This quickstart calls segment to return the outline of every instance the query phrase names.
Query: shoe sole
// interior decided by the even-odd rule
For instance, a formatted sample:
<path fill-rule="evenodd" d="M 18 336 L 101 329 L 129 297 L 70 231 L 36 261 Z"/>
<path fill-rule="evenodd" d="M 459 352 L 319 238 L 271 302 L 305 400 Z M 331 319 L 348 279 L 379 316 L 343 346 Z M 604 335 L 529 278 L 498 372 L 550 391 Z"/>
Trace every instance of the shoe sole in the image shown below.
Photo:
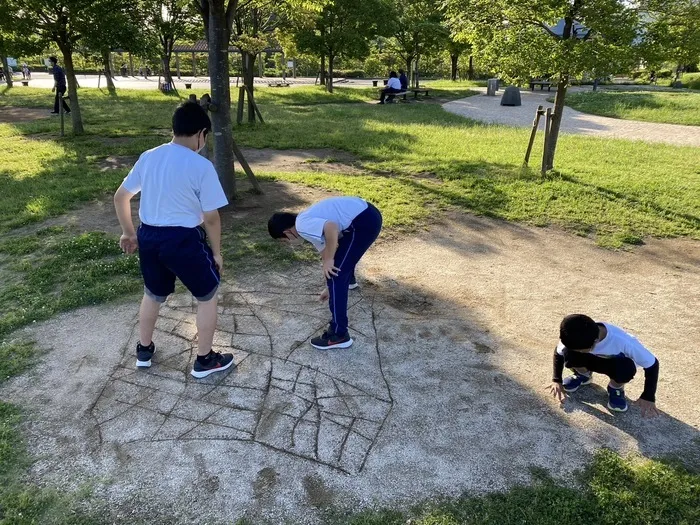
<path fill-rule="evenodd" d="M 355 342 L 352 338 L 347 341 L 340 343 L 335 344 L 326 346 L 321 346 L 310 343 L 313 347 L 319 350 L 342 349 L 348 348 Z"/>
<path fill-rule="evenodd" d="M 623 413 L 627 411 L 628 409 L 628 404 L 624 409 L 620 408 L 616 408 L 610 405 L 612 404 L 608 403 L 607 406 L 611 411 Z"/>
<path fill-rule="evenodd" d="M 234 365 L 233 359 L 230 363 L 222 367 L 199 372 L 194 370 L 191 371 L 191 375 L 196 378 L 199 379 L 206 377 L 211 374 L 224 371 Z"/>
<path fill-rule="evenodd" d="M 350 289 L 348 290 L 353 290 L 359 287 L 359 284 L 355 283 L 356 284 L 350 284 L 348 288 Z"/>
<path fill-rule="evenodd" d="M 136 367 L 139 368 L 147 368 L 151 367 L 151 360 L 145 361 L 141 361 L 137 359 L 136 363 Z"/>
<path fill-rule="evenodd" d="M 580 384 L 575 388 L 571 389 L 567 389 L 566 387 L 562 387 L 565 392 L 570 393 L 576 392 L 580 387 L 587 385 L 592 383 L 592 378 L 589 378 L 589 380 Z"/>

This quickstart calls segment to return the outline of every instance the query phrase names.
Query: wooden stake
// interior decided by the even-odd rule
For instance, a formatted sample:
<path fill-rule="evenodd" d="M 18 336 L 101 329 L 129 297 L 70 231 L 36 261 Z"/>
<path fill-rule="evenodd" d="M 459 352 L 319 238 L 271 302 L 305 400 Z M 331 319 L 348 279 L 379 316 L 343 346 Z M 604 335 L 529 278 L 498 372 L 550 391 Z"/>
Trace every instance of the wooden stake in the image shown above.
<path fill-rule="evenodd" d="M 543 113 L 543 106 L 539 105 L 537 109 L 535 117 L 533 121 L 533 125 L 524 161 L 524 165 L 527 166 L 529 161 L 539 123 L 540 118 Z"/>
<path fill-rule="evenodd" d="M 552 108 L 547 108 L 546 112 L 545 123 L 544 145 L 542 161 L 541 172 L 542 175 L 545 175 L 547 168 L 546 162 L 547 156 L 548 146 L 550 138 L 550 133 L 552 113 Z"/>
<path fill-rule="evenodd" d="M 244 109 L 245 95 L 245 87 L 242 85 L 239 89 L 239 95 L 237 111 L 237 124 L 241 125 L 243 120 Z"/>
<path fill-rule="evenodd" d="M 249 165 L 241 152 L 234 139 L 233 144 L 233 151 L 241 166 L 245 172 L 249 181 L 252 185 L 256 193 L 261 194 L 263 193 L 258 181 L 257 180 Z"/>
<path fill-rule="evenodd" d="M 260 122 L 264 124 L 264 120 L 261 114 L 253 96 L 253 93 L 249 86 L 245 86 L 247 92 L 249 97 L 249 101 L 251 102 L 256 113 L 260 121 Z"/>

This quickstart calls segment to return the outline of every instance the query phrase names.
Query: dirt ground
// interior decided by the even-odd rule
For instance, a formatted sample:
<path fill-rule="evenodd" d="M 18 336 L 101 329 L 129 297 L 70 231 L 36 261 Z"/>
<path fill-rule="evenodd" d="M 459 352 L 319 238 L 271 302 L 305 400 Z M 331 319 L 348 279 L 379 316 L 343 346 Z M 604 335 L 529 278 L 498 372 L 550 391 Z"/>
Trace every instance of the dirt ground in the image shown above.
<path fill-rule="evenodd" d="M 0 111 L 0 123 L 15 123 L 28 122 L 41 119 L 48 118 L 52 115 L 49 113 L 51 109 L 49 106 L 50 101 L 47 100 L 47 107 L 46 109 L 3 106 Z"/>
<path fill-rule="evenodd" d="M 184 295 L 172 297 L 164 308 L 156 336 L 157 352 L 151 370 L 135 371 L 133 349 L 137 335 L 137 304 L 114 304 L 72 312 L 26 330 L 46 351 L 40 366 L 2 388 L 2 398 L 23 404 L 30 412 L 26 440 L 37 459 L 30 477 L 71 490 L 90 482 L 118 519 L 148 518 L 149 523 L 230 522 L 244 515 L 260 523 L 315 523 L 326 506 L 408 505 L 427 497 L 498 490 L 530 480 L 530 467 L 542 467 L 565 480 L 601 447 L 651 456 L 669 456 L 700 466 L 700 395 L 697 390 L 697 335 L 700 331 L 700 243 L 686 240 L 653 240 L 631 251 L 603 251 L 590 240 L 552 229 L 540 229 L 453 213 L 421 233 L 377 244 L 359 266 L 360 290 L 351 292 L 350 323 L 355 345 L 346 351 L 317 352 L 307 342 L 328 322 L 328 307 L 315 300 L 323 284 L 315 264 L 284 273 L 263 270 L 227 281 L 222 288 L 217 348 L 234 352 L 238 366 L 232 372 L 197 382 L 189 376 L 196 336 L 192 300 Z M 659 358 L 661 370 L 657 399 L 664 416 L 643 421 L 636 406 L 620 416 L 606 410 L 603 377 L 560 405 L 545 396 L 560 318 L 577 311 L 618 325 L 638 336 Z M 248 199 L 226 221 L 266 215 L 271 207 L 299 208 L 324 193 L 275 183 L 264 196 Z M 641 370 L 626 392 L 634 400 L 642 390 L 643 377 Z"/>

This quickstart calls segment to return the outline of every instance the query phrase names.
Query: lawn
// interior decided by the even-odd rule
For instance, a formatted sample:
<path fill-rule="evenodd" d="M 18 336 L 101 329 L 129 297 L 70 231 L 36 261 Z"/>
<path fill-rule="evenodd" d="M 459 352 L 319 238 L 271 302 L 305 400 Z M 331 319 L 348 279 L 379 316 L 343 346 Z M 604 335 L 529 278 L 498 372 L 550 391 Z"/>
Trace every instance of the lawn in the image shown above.
<path fill-rule="evenodd" d="M 575 109 L 586 113 L 623 119 L 662 123 L 700 126 L 700 93 L 687 92 L 645 91 L 600 91 L 598 92 L 587 92 L 571 93 L 567 95 L 566 104 Z"/>
<path fill-rule="evenodd" d="M 267 124 L 235 127 L 236 140 L 243 146 L 262 148 L 334 148 L 353 154 L 364 174 L 259 172 L 261 179 L 285 181 L 364 196 L 380 206 L 389 228 L 406 231 L 430 223 L 446 208 L 543 226 L 554 225 L 594 238 L 602 246 L 617 247 L 638 243 L 646 236 L 685 236 L 700 239 L 700 182 L 697 149 L 570 136 L 561 137 L 555 171 L 545 177 L 521 167 L 528 131 L 484 125 L 447 113 L 434 101 L 382 106 L 367 103 L 376 97 L 376 90 L 337 88 L 333 95 L 312 88 L 258 89 L 258 100 Z M 35 351 L 30 343 L 9 339 L 16 328 L 78 306 L 103 302 L 139 292 L 137 258 L 119 255 L 115 237 L 100 231 L 79 231 L 73 227 L 41 224 L 92 199 L 107 199 L 128 169 L 102 169 L 105 156 L 133 156 L 168 139 L 171 113 L 181 98 L 156 92 L 120 91 L 115 98 L 99 90 L 80 90 L 87 135 L 60 139 L 55 118 L 0 126 L 0 299 L 0 382 L 25 370 Z M 558 523 L 567 519 L 600 523 L 698 523 L 698 475 L 655 461 L 637 461 L 602 452 L 574 488 L 560 486 L 545 477 L 536 485 L 484 497 L 471 496 L 420 506 L 410 511 L 382 510 L 331 516 L 328 522 L 358 525 L 404 523 L 409 517 L 423 525 L 467 523 Z M 0 523 L 98 523 L 110 520 L 83 514 L 76 505 L 90 494 L 64 495 L 22 483 L 22 475 L 27 463 L 18 428 L 21 414 L 16 408 L 0 402 Z M 273 255 L 276 262 L 289 263 L 293 252 L 279 251 L 263 229 L 246 222 L 224 237 L 227 259 L 242 267 Z M 52 96 L 48 90 L 17 88 L 0 90 L 0 106 L 46 107 Z M 434 83 L 432 99 L 447 99 L 471 95 L 469 83 Z"/>

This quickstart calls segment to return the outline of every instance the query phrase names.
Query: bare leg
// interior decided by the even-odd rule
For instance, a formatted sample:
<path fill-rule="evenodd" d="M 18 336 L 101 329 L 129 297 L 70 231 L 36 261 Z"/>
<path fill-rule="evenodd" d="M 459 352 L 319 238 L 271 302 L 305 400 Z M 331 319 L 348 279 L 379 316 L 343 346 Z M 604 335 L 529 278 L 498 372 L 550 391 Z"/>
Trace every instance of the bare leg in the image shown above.
<path fill-rule="evenodd" d="M 160 304 L 147 295 L 145 293 L 141 303 L 139 316 L 140 320 L 139 324 L 140 338 L 140 342 L 142 346 L 148 346 L 151 344 L 156 322 L 159 314 Z"/>
<path fill-rule="evenodd" d="M 590 375 L 590 372 L 585 368 L 574 368 L 575 371 L 581 374 L 586 375 Z"/>
<path fill-rule="evenodd" d="M 609 382 L 609 386 L 612 388 L 616 389 L 620 389 L 624 388 L 624 383 L 618 383 L 614 381 L 611 379 Z"/>
<path fill-rule="evenodd" d="M 204 356 L 208 355 L 212 348 L 213 339 L 217 321 L 217 294 L 208 301 L 198 303 L 197 315 L 198 345 L 198 356 Z"/>

